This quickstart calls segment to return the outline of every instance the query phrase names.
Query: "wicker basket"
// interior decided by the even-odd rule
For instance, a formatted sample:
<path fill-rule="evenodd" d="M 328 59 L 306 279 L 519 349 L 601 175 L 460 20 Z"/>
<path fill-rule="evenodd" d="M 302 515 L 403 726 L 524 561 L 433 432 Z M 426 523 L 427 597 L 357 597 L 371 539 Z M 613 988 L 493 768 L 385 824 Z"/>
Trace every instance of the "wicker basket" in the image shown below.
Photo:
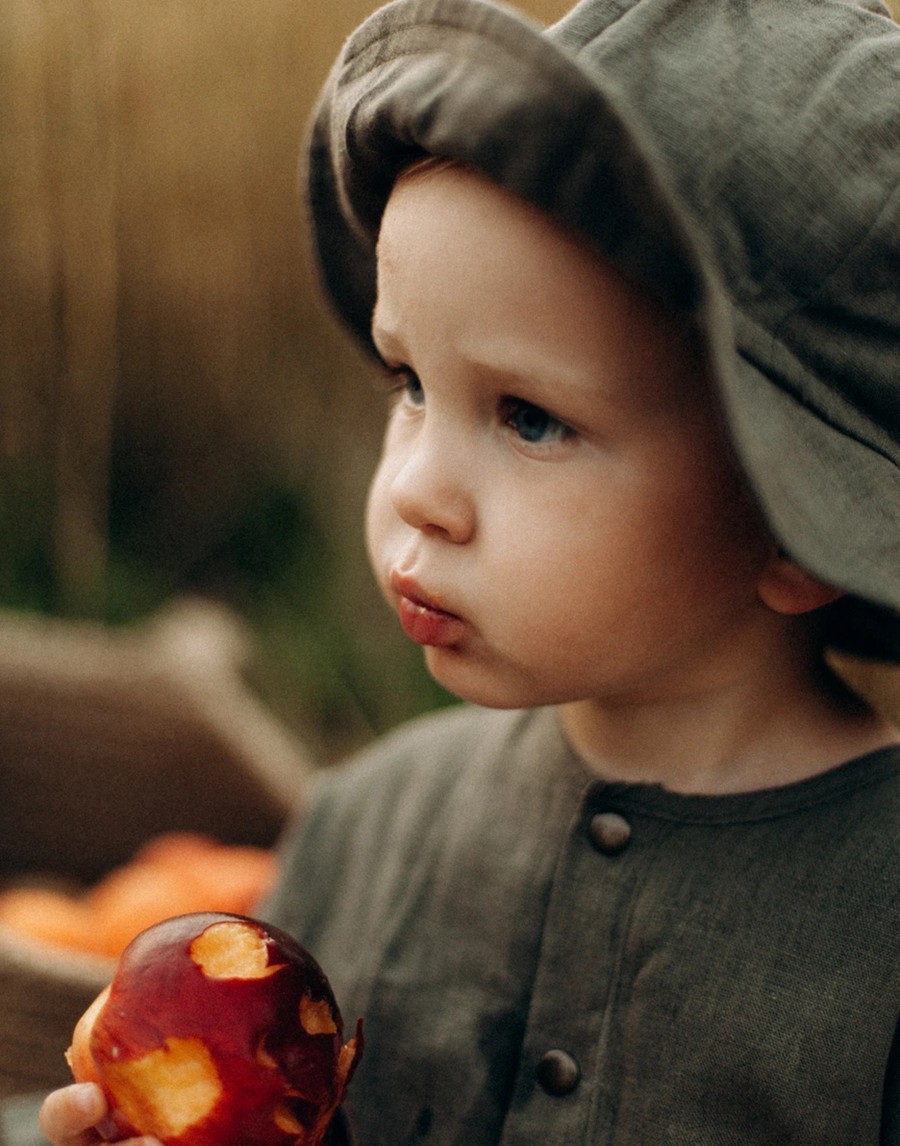
<path fill-rule="evenodd" d="M 165 831 L 203 831 L 225 843 L 271 847 L 298 804 L 311 764 L 304 750 L 243 684 L 239 668 L 251 649 L 244 630 L 230 613 L 202 602 L 181 602 L 142 627 L 123 631 L 0 615 L 0 882 L 11 882 L 40 873 L 87 884 L 130 859 L 144 841 Z M 35 945 L 0 929 L 0 1097 L 51 1087 L 70 1079 L 63 1056 L 76 1019 L 111 976 L 114 964 Z"/>

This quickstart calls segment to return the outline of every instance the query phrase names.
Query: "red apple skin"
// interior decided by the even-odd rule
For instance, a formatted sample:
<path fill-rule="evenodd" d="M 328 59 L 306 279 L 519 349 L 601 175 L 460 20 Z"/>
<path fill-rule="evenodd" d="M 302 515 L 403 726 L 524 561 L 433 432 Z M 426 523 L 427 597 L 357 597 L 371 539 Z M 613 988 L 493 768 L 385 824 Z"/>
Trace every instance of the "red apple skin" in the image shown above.
<path fill-rule="evenodd" d="M 142 932 L 124 950 L 111 986 L 96 999 L 76 1028 L 68 1058 L 77 1081 L 98 1081 L 106 1093 L 111 1121 L 121 1138 L 151 1133 L 170 1146 L 319 1146 L 362 1052 L 362 1022 L 357 1023 L 356 1037 L 344 1045 L 342 1019 L 326 976 L 312 956 L 290 936 L 272 926 L 247 917 L 215 913 L 196 913 L 169 919 Z M 135 1115 L 135 1099 L 126 1102 L 120 1083 L 123 1068 L 165 1048 L 169 1040 L 200 1040 L 215 1066 L 222 1092 L 201 1118 L 173 1133 L 154 1121 L 152 1095 L 147 1104 L 147 1121 Z M 191 955 L 194 939 L 221 923 L 238 923 L 254 929 L 264 946 L 263 967 L 251 977 L 209 976 Z"/>

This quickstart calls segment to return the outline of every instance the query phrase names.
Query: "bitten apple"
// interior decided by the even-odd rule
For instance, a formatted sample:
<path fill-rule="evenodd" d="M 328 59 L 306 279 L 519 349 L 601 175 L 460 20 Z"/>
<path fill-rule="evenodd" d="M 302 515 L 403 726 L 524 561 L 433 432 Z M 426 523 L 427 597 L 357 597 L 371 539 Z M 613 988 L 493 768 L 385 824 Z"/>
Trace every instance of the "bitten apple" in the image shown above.
<path fill-rule="evenodd" d="M 344 1043 L 342 1019 L 328 981 L 313 957 L 289 935 L 258 920 L 220 913 L 196 913 L 168 919 L 141 932 L 122 953 L 114 978 L 78 1021 L 66 1058 L 77 1081 L 95 1081 L 104 1089 L 118 1138 L 149 1133 L 170 1146 L 320 1146 L 362 1051 L 362 1021 L 358 1020 L 355 1037 Z"/>

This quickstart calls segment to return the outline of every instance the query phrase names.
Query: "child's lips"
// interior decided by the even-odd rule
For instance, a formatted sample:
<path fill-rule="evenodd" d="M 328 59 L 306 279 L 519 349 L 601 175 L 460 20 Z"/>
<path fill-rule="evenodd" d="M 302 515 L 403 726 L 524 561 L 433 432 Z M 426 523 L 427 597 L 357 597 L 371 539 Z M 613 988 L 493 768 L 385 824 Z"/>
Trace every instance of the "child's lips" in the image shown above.
<path fill-rule="evenodd" d="M 405 633 L 414 641 L 424 646 L 439 647 L 449 647 L 459 642 L 466 624 L 461 617 L 442 608 L 441 598 L 426 593 L 410 576 L 395 572 L 391 574 L 390 582 L 392 590 L 398 597 L 398 615 Z"/>

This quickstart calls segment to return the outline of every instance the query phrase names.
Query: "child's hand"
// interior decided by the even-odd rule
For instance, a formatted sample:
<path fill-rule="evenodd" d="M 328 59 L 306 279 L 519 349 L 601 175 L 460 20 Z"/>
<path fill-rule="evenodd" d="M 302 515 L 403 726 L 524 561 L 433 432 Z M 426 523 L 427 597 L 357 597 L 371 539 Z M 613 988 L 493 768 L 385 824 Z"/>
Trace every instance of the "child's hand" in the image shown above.
<path fill-rule="evenodd" d="M 103 1126 L 108 1114 L 107 1104 L 101 1088 L 93 1083 L 78 1083 L 51 1092 L 43 1102 L 39 1118 L 40 1131 L 55 1146 L 95 1146 L 103 1140 L 98 1128 Z M 125 1140 L 120 1145 L 140 1146 L 160 1146 L 156 1139 L 144 1137 Z"/>

